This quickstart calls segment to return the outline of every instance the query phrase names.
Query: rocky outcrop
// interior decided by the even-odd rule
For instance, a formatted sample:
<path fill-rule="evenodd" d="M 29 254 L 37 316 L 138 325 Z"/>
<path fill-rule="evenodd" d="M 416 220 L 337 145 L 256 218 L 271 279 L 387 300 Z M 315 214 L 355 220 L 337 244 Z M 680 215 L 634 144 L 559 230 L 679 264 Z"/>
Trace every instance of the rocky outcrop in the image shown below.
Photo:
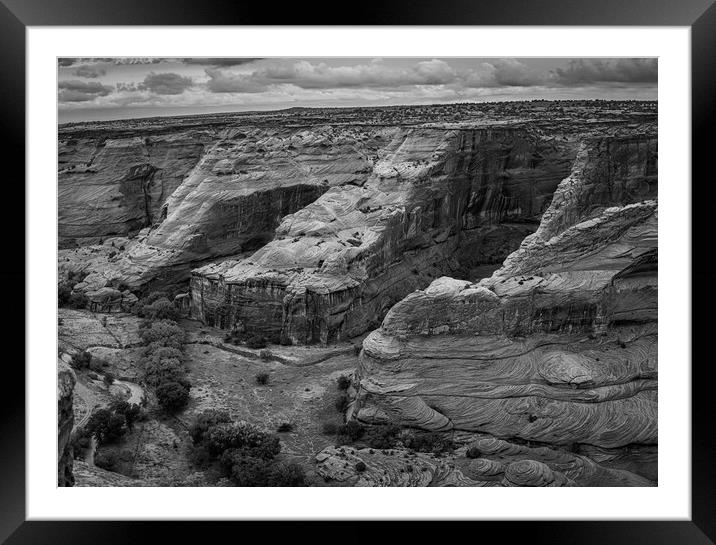
<path fill-rule="evenodd" d="M 427 285 L 431 278 L 462 269 L 458 248 L 479 245 L 504 224 L 509 225 L 484 254 L 490 258 L 473 257 L 472 263 L 492 262 L 517 245 L 530 229 L 513 228 L 514 222 L 536 222 L 559 182 L 568 173 L 578 145 L 571 140 L 557 144 L 520 127 L 449 129 L 442 127 L 423 127 L 398 130 L 364 183 L 332 188 L 315 202 L 284 219 L 270 244 L 240 260 L 208 265 L 195 271 L 192 281 L 194 314 L 204 321 L 225 327 L 239 326 L 277 342 L 298 344 L 321 343 L 356 336 L 377 325 L 390 306 L 414 289 Z"/>
<path fill-rule="evenodd" d="M 610 486 L 655 486 L 653 481 L 636 473 L 617 467 L 609 467 L 607 459 L 601 464 L 582 454 L 549 448 L 545 446 L 535 447 L 513 443 L 487 436 L 479 436 L 451 453 L 440 456 L 428 453 L 415 452 L 401 447 L 383 450 L 345 446 L 325 448 L 316 455 L 317 473 L 326 481 L 348 486 L 421 487 L 425 486 L 538 487 Z M 479 452 L 480 456 L 472 459 L 466 456 L 468 449 Z"/>
<path fill-rule="evenodd" d="M 275 342 L 299 344 L 325 343 L 358 335 L 378 326 L 388 309 L 413 290 L 423 288 L 442 275 L 472 279 L 489 275 L 537 226 L 558 185 L 571 172 L 580 149 L 598 150 L 599 160 L 588 163 L 601 174 L 627 184 L 611 187 L 605 195 L 601 184 L 582 206 L 609 196 L 635 203 L 654 184 L 656 148 L 655 131 L 656 111 L 653 103 L 554 103 L 550 102 L 331 110 L 307 109 L 246 115 L 222 115 L 180 119 L 181 130 L 161 120 L 117 122 L 71 126 L 60 131 L 66 139 L 92 139 L 108 133 L 113 140 L 161 140 L 190 134 L 202 142 L 202 152 L 173 192 L 151 215 L 140 232 L 105 244 L 60 252 L 59 267 L 75 272 L 90 272 L 78 290 L 95 292 L 105 287 L 139 290 L 171 287 L 183 290 L 191 275 L 191 313 L 208 323 L 260 334 Z M 79 198 L 71 183 L 60 182 L 72 199 L 60 196 L 61 210 Z M 103 184 L 100 171 L 87 173 L 87 184 Z M 133 176 L 158 176 L 147 167 L 135 169 Z M 87 224 L 102 220 L 87 214 Z M 642 169 L 640 175 L 618 169 Z"/>
<path fill-rule="evenodd" d="M 365 422 L 390 422 L 432 430 L 461 430 L 564 446 L 583 444 L 604 448 L 619 448 L 634 444 L 657 444 L 657 220 L 656 179 L 653 143 L 628 138 L 600 140 L 583 145 L 569 177 L 562 181 L 536 232 L 527 238 L 494 275 L 477 283 L 441 277 L 424 290 L 410 294 L 388 312 L 380 328 L 366 337 L 360 368 L 360 393 L 352 414 Z"/>
<path fill-rule="evenodd" d="M 74 485 L 75 479 L 73 473 L 73 456 L 69 443 L 74 424 L 73 407 L 73 393 L 76 380 L 74 372 L 65 362 L 58 358 L 57 385 L 58 420 L 58 486 L 65 487 Z"/>
<path fill-rule="evenodd" d="M 98 134 L 76 129 L 61 127 L 59 131 L 58 156 L 58 215 L 58 229 L 60 248 L 97 241 L 103 237 L 128 234 L 150 225 L 157 219 L 163 204 L 197 162 L 213 136 L 211 132 L 192 130 L 167 130 L 162 133 L 128 134 L 108 131 Z"/>

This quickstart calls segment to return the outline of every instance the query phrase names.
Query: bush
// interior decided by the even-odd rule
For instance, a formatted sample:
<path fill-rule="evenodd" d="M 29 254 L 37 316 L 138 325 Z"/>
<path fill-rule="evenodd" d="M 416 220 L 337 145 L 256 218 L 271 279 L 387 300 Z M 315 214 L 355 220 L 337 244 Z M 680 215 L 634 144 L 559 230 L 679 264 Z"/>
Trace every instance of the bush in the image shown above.
<path fill-rule="evenodd" d="M 454 450 L 454 446 L 451 440 L 434 431 L 429 433 L 425 433 L 417 434 L 408 441 L 405 446 L 414 450 L 421 452 L 430 452 L 436 454 L 441 454 Z"/>
<path fill-rule="evenodd" d="M 115 382 L 115 378 L 113 374 L 108 372 L 106 372 L 102 380 L 106 387 L 108 388 Z"/>
<path fill-rule="evenodd" d="M 261 360 L 265 361 L 269 361 L 273 358 L 273 354 L 270 350 L 266 349 L 262 349 L 259 354 Z"/>
<path fill-rule="evenodd" d="M 80 352 L 73 355 L 70 362 L 70 366 L 75 369 L 82 369 L 89 368 L 92 360 L 91 354 L 88 351 L 84 350 Z"/>
<path fill-rule="evenodd" d="M 347 394 L 342 393 L 335 399 L 334 404 L 336 411 L 340 413 L 345 413 L 350 403 L 350 400 Z"/>
<path fill-rule="evenodd" d="M 380 426 L 370 427 L 364 435 L 363 439 L 371 448 L 384 449 L 393 448 L 396 444 L 397 440 L 397 436 L 400 431 L 400 427 L 393 425 L 384 425 Z"/>
<path fill-rule="evenodd" d="M 94 462 L 96 466 L 109 471 L 116 471 L 118 467 L 119 463 L 118 458 L 114 452 L 97 452 L 95 455 Z"/>
<path fill-rule="evenodd" d="M 165 297 L 162 297 L 157 299 L 150 304 L 145 304 L 139 312 L 139 316 L 153 320 L 162 320 L 166 319 L 174 321 L 178 320 L 180 316 L 179 312 L 171 301 Z"/>
<path fill-rule="evenodd" d="M 185 336 L 183 329 L 175 322 L 170 320 L 161 320 L 150 322 L 144 327 L 140 328 L 140 337 L 150 353 L 157 349 L 163 347 L 169 347 L 177 349 L 181 349 L 184 342 Z"/>
<path fill-rule="evenodd" d="M 157 388 L 160 384 L 170 382 L 177 382 L 189 388 L 190 384 L 186 378 L 187 370 L 185 365 L 180 361 L 174 358 L 167 358 L 161 360 L 156 363 L 151 362 L 145 363 L 144 372 L 144 379 L 147 384 L 152 387 Z"/>
<path fill-rule="evenodd" d="M 480 450 L 478 448 L 474 447 L 469 447 L 466 452 L 466 457 L 472 459 L 480 458 L 482 454 Z"/>
<path fill-rule="evenodd" d="M 255 335 L 251 337 L 246 341 L 246 346 L 253 349 L 260 349 L 265 348 L 267 344 L 265 338 L 259 335 Z"/>
<path fill-rule="evenodd" d="M 123 400 L 117 400 L 110 405 L 109 409 L 115 413 L 124 416 L 128 430 L 132 431 L 134 423 L 140 419 L 141 415 L 141 408 L 136 404 L 131 404 Z"/>
<path fill-rule="evenodd" d="M 223 423 L 210 427 L 204 436 L 204 443 L 212 457 L 218 457 L 228 450 L 240 450 L 242 455 L 266 459 L 270 459 L 276 456 L 280 451 L 280 442 L 278 436 L 262 431 L 257 427 L 247 423 Z"/>
<path fill-rule="evenodd" d="M 342 375 L 338 377 L 337 381 L 337 385 L 340 390 L 347 390 L 351 385 L 351 379 L 343 375 Z"/>
<path fill-rule="evenodd" d="M 83 458 L 84 453 L 90 446 L 91 433 L 90 435 L 85 428 L 81 428 L 72 432 L 69 444 L 74 459 L 79 459 Z"/>
<path fill-rule="evenodd" d="M 267 486 L 269 480 L 270 466 L 265 460 L 243 455 L 234 451 L 228 451 L 222 457 L 222 466 L 227 475 L 236 486 L 246 487 Z"/>
<path fill-rule="evenodd" d="M 69 297 L 67 304 L 68 307 L 74 309 L 83 309 L 87 307 L 88 302 L 88 298 L 84 293 L 80 292 L 73 292 Z"/>
<path fill-rule="evenodd" d="M 275 464 L 271 469 L 269 473 L 267 482 L 268 486 L 285 487 L 305 486 L 305 474 L 303 468 L 299 465 L 294 463 L 282 464 Z"/>
<path fill-rule="evenodd" d="M 159 405 L 164 411 L 170 414 L 174 414 L 184 409 L 188 403 L 189 399 L 189 387 L 184 383 L 173 381 L 159 383 L 156 389 L 156 394 Z"/>
<path fill-rule="evenodd" d="M 345 436 L 352 441 L 355 441 L 359 439 L 365 434 L 365 429 L 359 422 L 352 420 L 347 423 L 339 428 L 339 434 Z"/>
<path fill-rule="evenodd" d="M 231 423 L 231 417 L 227 411 L 211 409 L 207 409 L 198 415 L 188 431 L 194 444 L 197 445 L 203 442 L 204 436 L 209 429 L 218 424 L 227 423 Z"/>
<path fill-rule="evenodd" d="M 357 472 L 361 473 L 365 471 L 366 471 L 367 467 L 365 463 L 361 461 L 360 461 L 356 463 L 355 468 Z"/>
<path fill-rule="evenodd" d="M 127 432 L 126 420 L 123 415 L 114 413 L 107 409 L 101 409 L 93 413 L 86 426 L 87 433 L 95 436 L 99 444 L 113 443 L 118 441 Z"/>
<path fill-rule="evenodd" d="M 289 423 L 283 423 L 278 426 L 277 431 L 277 432 L 281 433 L 285 433 L 293 431 L 294 427 L 293 424 Z"/>
<path fill-rule="evenodd" d="M 269 380 L 269 373 L 265 372 L 260 372 L 255 376 L 255 380 L 257 384 L 261 385 L 265 385 L 268 384 Z"/>
<path fill-rule="evenodd" d="M 72 288 L 65 284 L 61 283 L 58 286 L 58 306 L 61 307 L 68 305 L 72 292 Z"/>

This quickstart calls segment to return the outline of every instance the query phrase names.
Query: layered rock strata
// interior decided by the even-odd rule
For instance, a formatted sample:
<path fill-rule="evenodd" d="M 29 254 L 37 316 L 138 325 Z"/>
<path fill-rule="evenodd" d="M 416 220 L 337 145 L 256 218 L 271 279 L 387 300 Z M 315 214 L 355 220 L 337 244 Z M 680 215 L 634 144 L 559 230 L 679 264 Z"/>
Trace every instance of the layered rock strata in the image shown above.
<path fill-rule="evenodd" d="M 321 343 L 356 336 L 377 325 L 390 306 L 411 291 L 427 284 L 434 277 L 461 270 L 460 256 L 471 252 L 458 252 L 467 231 L 467 247 L 482 246 L 484 257 L 472 257 L 472 262 L 495 262 L 508 248 L 513 250 L 546 208 L 559 181 L 568 174 L 579 144 L 572 140 L 556 143 L 521 127 L 495 127 L 471 129 L 436 127 L 423 127 L 398 130 L 363 183 L 332 188 L 312 204 L 285 218 L 277 230 L 274 240 L 250 256 L 240 260 L 208 265 L 195 271 L 192 280 L 193 313 L 201 319 L 223 327 L 239 327 L 277 342 L 298 344 Z M 503 235 L 494 233 L 504 225 Z"/>
<path fill-rule="evenodd" d="M 431 430 L 461 430 L 559 445 L 587 444 L 603 448 L 617 448 L 632 444 L 657 444 L 657 215 L 655 163 L 643 140 L 605 140 L 582 147 L 570 176 L 562 181 L 538 228 L 493 276 L 475 283 L 447 278 L 436 279 L 427 289 L 410 294 L 388 312 L 380 328 L 365 338 L 360 367 L 360 393 L 352 414 L 361 421 L 390 422 Z"/>
<path fill-rule="evenodd" d="M 74 372 L 67 363 L 58 358 L 57 385 L 58 420 L 58 486 L 64 487 L 73 486 L 75 481 L 73 473 L 73 456 L 69 443 L 74 424 L 73 403 L 73 395 L 76 378 Z"/>

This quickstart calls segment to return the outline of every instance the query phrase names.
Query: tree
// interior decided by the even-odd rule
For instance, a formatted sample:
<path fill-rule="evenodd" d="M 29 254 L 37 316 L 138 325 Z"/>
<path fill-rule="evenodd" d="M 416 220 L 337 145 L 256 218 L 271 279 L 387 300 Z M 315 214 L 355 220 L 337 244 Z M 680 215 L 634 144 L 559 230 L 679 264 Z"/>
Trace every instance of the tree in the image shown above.
<path fill-rule="evenodd" d="M 95 437 L 100 444 L 116 442 L 127 432 L 125 416 L 117 414 L 107 409 L 101 409 L 92 414 L 86 426 L 87 432 Z"/>
<path fill-rule="evenodd" d="M 73 355 L 70 362 L 70 366 L 77 370 L 82 369 L 89 368 L 92 358 L 91 354 L 88 351 L 84 350 Z"/>
<path fill-rule="evenodd" d="M 115 381 L 115 378 L 113 374 L 109 372 L 106 372 L 103 377 L 103 382 L 108 389 Z"/>
<path fill-rule="evenodd" d="M 162 320 L 153 322 L 140 330 L 140 337 L 149 350 L 149 352 L 161 347 L 170 347 L 180 349 L 184 342 L 184 331 L 177 323 L 170 320 Z"/>
<path fill-rule="evenodd" d="M 133 428 L 133 424 L 139 419 L 141 412 L 141 408 L 136 404 L 131 404 L 123 400 L 116 400 L 109 407 L 111 411 L 124 416 L 127 427 L 130 432 Z"/>
<path fill-rule="evenodd" d="M 225 423 L 231 423 L 231 418 L 228 412 L 223 410 L 207 409 L 198 415 L 189 430 L 190 435 L 194 444 L 197 445 L 203 442 L 204 436 L 209 429 L 218 424 Z"/>
<path fill-rule="evenodd" d="M 189 400 L 189 387 L 185 384 L 174 381 L 160 383 L 156 389 L 157 400 L 162 409 L 168 413 L 173 414 L 179 412 L 185 408 Z"/>
<path fill-rule="evenodd" d="M 231 449 L 240 450 L 243 455 L 266 459 L 270 459 L 276 456 L 280 451 L 280 441 L 277 435 L 262 431 L 257 427 L 244 422 L 237 423 L 220 423 L 208 429 L 204 436 L 204 443 L 212 457 L 219 457 L 224 452 Z"/>
<path fill-rule="evenodd" d="M 154 320 L 161 320 L 166 319 L 175 321 L 180 318 L 180 314 L 171 301 L 165 297 L 161 297 L 150 304 L 145 305 L 141 310 L 140 316 Z"/>

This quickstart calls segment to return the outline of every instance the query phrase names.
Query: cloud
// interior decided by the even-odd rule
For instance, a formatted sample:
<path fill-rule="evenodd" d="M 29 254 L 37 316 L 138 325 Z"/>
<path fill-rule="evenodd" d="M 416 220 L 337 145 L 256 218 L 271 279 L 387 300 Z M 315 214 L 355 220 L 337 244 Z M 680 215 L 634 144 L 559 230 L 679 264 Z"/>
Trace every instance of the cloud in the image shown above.
<path fill-rule="evenodd" d="M 237 66 L 252 63 L 261 59 L 257 58 L 227 57 L 212 58 L 202 57 L 194 57 L 192 58 L 186 58 L 180 59 L 184 64 L 193 65 L 201 65 L 222 66 L 226 67 Z"/>
<path fill-rule="evenodd" d="M 58 100 L 61 102 L 79 102 L 90 101 L 101 96 L 106 96 L 112 92 L 112 87 L 104 85 L 98 82 L 86 82 L 75 80 L 60 81 L 58 85 L 59 89 Z"/>
<path fill-rule="evenodd" d="M 187 89 L 193 86 L 194 82 L 191 78 L 174 73 L 156 73 L 152 72 L 145 77 L 143 82 L 136 87 L 140 90 L 146 90 L 159 95 L 176 95 L 181 94 Z"/>
<path fill-rule="evenodd" d="M 258 80 L 250 75 L 240 74 L 227 74 L 218 69 L 206 69 L 205 72 L 209 79 L 207 82 L 207 88 L 213 93 L 257 93 L 266 91 L 268 88 L 267 84 Z"/>
<path fill-rule="evenodd" d="M 658 78 L 658 59 L 636 58 L 614 60 L 592 59 L 578 59 L 570 61 L 568 68 L 557 68 L 554 72 L 554 82 L 563 85 L 575 85 L 597 83 L 656 83 Z"/>
<path fill-rule="evenodd" d="M 444 61 L 436 59 L 419 62 L 408 68 L 398 68 L 384 64 L 379 58 L 368 64 L 349 66 L 329 66 L 323 62 L 315 64 L 306 60 L 298 61 L 285 60 L 266 64 L 257 69 L 251 76 L 267 83 L 288 83 L 304 89 L 320 89 L 350 87 L 391 87 L 411 85 L 433 85 L 446 84 L 455 80 L 457 73 Z"/>
<path fill-rule="evenodd" d="M 95 78 L 106 75 L 107 72 L 106 69 L 100 66 L 86 65 L 80 65 L 74 70 L 73 74 L 76 76 L 86 78 Z"/>
<path fill-rule="evenodd" d="M 75 63 L 77 59 L 69 58 L 58 58 L 58 66 L 63 67 L 71 66 Z"/>

